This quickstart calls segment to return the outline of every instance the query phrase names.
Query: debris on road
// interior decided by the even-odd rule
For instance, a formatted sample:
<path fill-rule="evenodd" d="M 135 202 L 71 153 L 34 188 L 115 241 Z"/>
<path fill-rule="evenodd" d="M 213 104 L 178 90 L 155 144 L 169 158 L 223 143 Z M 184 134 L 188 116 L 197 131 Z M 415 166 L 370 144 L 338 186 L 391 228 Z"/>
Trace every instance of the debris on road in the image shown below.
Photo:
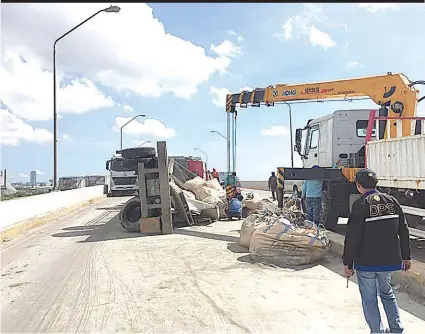
<path fill-rule="evenodd" d="M 282 209 L 270 210 L 275 205 L 269 201 L 263 200 L 259 206 L 264 208 L 246 218 L 242 225 L 240 233 L 239 244 L 248 248 L 254 261 L 281 266 L 296 266 L 310 264 L 320 261 L 330 249 L 330 244 L 329 239 L 324 228 L 318 227 L 313 223 L 305 219 L 305 215 L 302 211 L 299 199 L 294 196 L 286 200 L 284 207 Z"/>

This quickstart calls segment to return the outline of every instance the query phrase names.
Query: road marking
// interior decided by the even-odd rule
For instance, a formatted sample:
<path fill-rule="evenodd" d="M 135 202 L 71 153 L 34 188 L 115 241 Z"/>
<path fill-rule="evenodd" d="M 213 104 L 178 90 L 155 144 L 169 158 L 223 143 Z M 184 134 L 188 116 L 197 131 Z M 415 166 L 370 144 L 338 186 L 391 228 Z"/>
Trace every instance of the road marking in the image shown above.
<path fill-rule="evenodd" d="M 32 235 L 21 241 L 20 242 L 13 245 L 9 247 L 2 250 L 1 251 L 0 253 L 2 253 L 15 247 L 16 246 L 20 245 L 21 244 L 30 239 L 31 239 L 38 235 L 37 234 L 33 234 L 35 235 Z"/>

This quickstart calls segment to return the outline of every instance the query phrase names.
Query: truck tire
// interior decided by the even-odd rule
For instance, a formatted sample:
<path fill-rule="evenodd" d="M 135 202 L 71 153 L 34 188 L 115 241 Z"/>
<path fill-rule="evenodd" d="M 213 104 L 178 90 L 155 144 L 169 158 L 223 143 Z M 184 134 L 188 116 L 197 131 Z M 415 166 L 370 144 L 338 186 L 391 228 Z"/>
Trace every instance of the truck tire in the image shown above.
<path fill-rule="evenodd" d="M 412 228 L 417 228 L 419 224 L 423 221 L 423 217 L 410 214 L 405 214 L 405 216 L 408 226 Z"/>
<path fill-rule="evenodd" d="M 331 210 L 331 199 L 328 190 L 324 190 L 322 193 L 321 203 L 320 222 L 326 229 L 332 231 L 336 231 L 336 229 L 338 221 L 338 216 L 335 212 Z"/>
<path fill-rule="evenodd" d="M 140 231 L 141 206 L 141 202 L 139 198 L 136 197 L 129 200 L 124 206 L 121 210 L 120 215 L 120 224 L 126 231 L 139 233 Z"/>
<path fill-rule="evenodd" d="M 121 154 L 123 158 L 127 159 L 142 158 L 150 158 L 155 156 L 156 154 L 156 149 L 153 147 L 137 147 L 135 148 L 129 148 L 118 151 L 116 152 Z"/>

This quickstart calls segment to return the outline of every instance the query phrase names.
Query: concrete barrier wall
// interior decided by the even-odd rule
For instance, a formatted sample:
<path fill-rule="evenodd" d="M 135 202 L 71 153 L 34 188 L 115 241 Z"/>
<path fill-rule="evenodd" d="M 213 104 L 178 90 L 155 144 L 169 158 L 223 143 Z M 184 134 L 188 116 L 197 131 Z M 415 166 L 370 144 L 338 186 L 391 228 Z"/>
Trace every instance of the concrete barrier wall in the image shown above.
<path fill-rule="evenodd" d="M 0 229 L 3 230 L 17 223 L 42 216 L 52 212 L 77 205 L 103 196 L 103 185 L 102 185 L 71 190 L 38 195 L 10 200 L 0 202 Z"/>
<path fill-rule="evenodd" d="M 246 188 L 250 189 L 263 190 L 267 191 L 268 189 L 268 182 L 266 181 L 241 181 L 241 188 Z"/>

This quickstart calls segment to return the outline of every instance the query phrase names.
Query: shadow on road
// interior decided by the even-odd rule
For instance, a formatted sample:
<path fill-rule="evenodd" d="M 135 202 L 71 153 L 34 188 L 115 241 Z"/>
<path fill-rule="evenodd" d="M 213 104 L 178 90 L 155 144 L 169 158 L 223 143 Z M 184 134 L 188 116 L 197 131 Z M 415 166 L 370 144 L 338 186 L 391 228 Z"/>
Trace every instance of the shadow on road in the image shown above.
<path fill-rule="evenodd" d="M 174 230 L 174 234 L 179 234 L 189 236 L 203 238 L 215 240 L 232 242 L 236 242 L 238 238 L 233 236 L 224 235 L 198 231 L 191 230 L 180 228 L 178 228 Z"/>
<path fill-rule="evenodd" d="M 86 236 L 88 237 L 84 240 L 77 241 L 77 243 L 96 242 L 112 240 L 124 239 L 141 237 L 145 236 L 138 233 L 130 233 L 126 231 L 121 227 L 119 219 L 118 211 L 115 216 L 104 224 L 98 224 L 78 226 L 68 227 L 63 229 L 64 232 L 57 233 L 52 235 L 54 237 L 77 237 Z"/>
<path fill-rule="evenodd" d="M 425 321 L 425 315 L 422 310 L 418 310 L 415 304 L 411 302 L 411 298 L 412 299 L 422 304 L 424 299 L 419 296 L 414 296 L 410 294 L 403 293 L 403 290 L 394 289 L 399 307 L 417 317 Z M 333 253 L 328 253 L 325 257 L 319 264 L 328 269 L 332 271 L 340 276 L 345 278 L 343 271 L 343 264 L 341 258 L 337 255 Z M 357 279 L 355 274 L 350 280 L 349 284 L 357 284 Z M 400 296 L 402 292 L 404 296 Z"/>

